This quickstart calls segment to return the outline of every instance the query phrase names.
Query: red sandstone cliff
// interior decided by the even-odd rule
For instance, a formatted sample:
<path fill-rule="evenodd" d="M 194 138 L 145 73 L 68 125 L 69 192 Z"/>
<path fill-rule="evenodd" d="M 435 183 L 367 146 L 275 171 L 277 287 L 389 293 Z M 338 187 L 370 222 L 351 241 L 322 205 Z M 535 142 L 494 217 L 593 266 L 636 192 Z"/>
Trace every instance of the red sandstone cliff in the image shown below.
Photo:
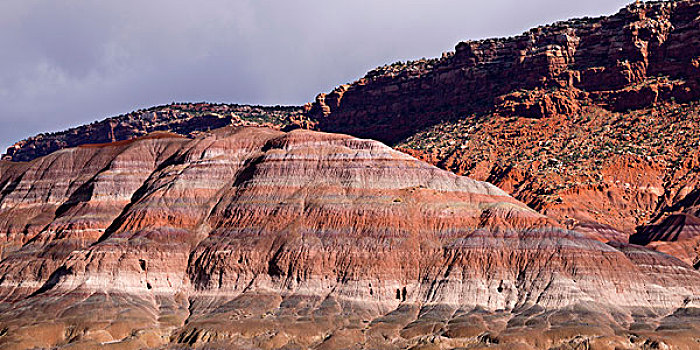
<path fill-rule="evenodd" d="M 613 16 L 565 21 L 533 29 L 521 35 L 504 39 L 491 39 L 457 44 L 455 53 L 444 54 L 442 58 L 393 64 L 373 70 L 357 82 L 342 86 L 327 94 L 320 94 L 314 103 L 307 105 L 307 113 L 316 118 L 322 130 L 346 133 L 393 143 L 411 135 L 421 128 L 472 113 L 493 112 L 506 116 L 541 118 L 578 113 L 583 104 L 594 104 L 616 111 L 644 108 L 663 101 L 687 102 L 700 98 L 700 19 L 700 4 L 696 1 L 658 1 L 630 5 Z"/>

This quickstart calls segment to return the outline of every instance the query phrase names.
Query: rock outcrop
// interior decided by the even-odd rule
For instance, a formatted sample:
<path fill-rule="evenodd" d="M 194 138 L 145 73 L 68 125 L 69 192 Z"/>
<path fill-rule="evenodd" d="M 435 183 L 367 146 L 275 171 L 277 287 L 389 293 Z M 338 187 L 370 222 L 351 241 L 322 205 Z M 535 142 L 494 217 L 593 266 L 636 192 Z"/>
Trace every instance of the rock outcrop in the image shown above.
<path fill-rule="evenodd" d="M 613 16 L 565 21 L 537 28 L 511 38 L 464 42 L 457 44 L 455 53 L 445 53 L 442 58 L 397 63 L 374 70 L 355 83 L 341 86 L 330 93 L 319 95 L 314 103 L 307 105 L 306 112 L 319 121 L 319 129 L 373 138 L 393 144 L 428 126 L 474 113 L 495 112 L 504 116 L 543 118 L 576 113 L 582 105 L 594 104 L 615 111 L 645 108 L 664 101 L 688 102 L 700 98 L 700 4 L 696 1 L 658 1 L 631 4 Z"/>
<path fill-rule="evenodd" d="M 107 348 L 185 347 L 190 346 L 253 348 L 450 348 L 496 344 L 511 348 L 565 348 L 578 344 L 645 348 L 649 343 L 691 347 L 699 336 L 700 273 L 679 259 L 637 246 L 605 243 L 562 227 L 492 185 L 451 174 L 371 140 L 302 130 L 287 132 L 266 128 L 226 128 L 189 138 L 161 133 L 130 141 L 66 149 L 27 163 L 0 162 L 0 227 L 4 247 L 0 270 L 0 346 L 7 349 L 36 347 Z"/>
<path fill-rule="evenodd" d="M 156 131 L 163 131 L 191 137 L 199 133 L 231 125 L 237 126 L 258 125 L 274 127 L 286 126 L 311 127 L 301 114 L 301 107 L 270 107 L 229 104 L 195 103 L 173 104 L 155 107 L 105 119 L 100 121 L 59 132 L 40 134 L 18 142 L 7 149 L 2 159 L 16 161 L 28 161 L 51 153 L 60 149 L 87 144 L 97 144 L 128 140 L 143 136 Z"/>
<path fill-rule="evenodd" d="M 667 216 L 657 224 L 644 226 L 640 227 L 638 232 L 630 237 L 630 243 L 647 246 L 656 250 L 670 254 L 677 257 L 700 270 L 700 218 L 690 214 L 681 213 Z"/>

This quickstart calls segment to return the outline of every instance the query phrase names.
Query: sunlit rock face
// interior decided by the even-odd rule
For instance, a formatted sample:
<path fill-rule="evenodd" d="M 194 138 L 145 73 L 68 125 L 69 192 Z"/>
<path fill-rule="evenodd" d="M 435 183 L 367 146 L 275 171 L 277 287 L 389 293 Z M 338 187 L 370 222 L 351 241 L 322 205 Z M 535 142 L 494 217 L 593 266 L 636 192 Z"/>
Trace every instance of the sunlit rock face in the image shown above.
<path fill-rule="evenodd" d="M 548 118 L 578 114 L 583 106 L 596 105 L 612 111 L 636 110 L 669 101 L 686 102 L 697 100 L 700 96 L 700 4 L 696 1 L 683 0 L 679 1 L 653 1 L 632 3 L 614 15 L 591 18 L 572 19 L 534 28 L 518 36 L 462 42 L 456 45 L 454 52 L 445 53 L 439 58 L 394 63 L 371 71 L 358 81 L 340 86 L 328 93 L 319 94 L 315 101 L 306 106 L 305 111 L 319 122 L 319 128 L 325 131 L 340 132 L 396 143 L 427 127 L 474 113 L 494 112 L 502 116 L 532 118 Z"/>
<path fill-rule="evenodd" d="M 3 240 L 3 259 L 0 263 L 0 342 L 3 348 L 61 347 L 94 348 L 202 347 L 247 348 L 405 348 L 417 346 L 456 347 L 494 344 L 535 348 L 601 343 L 637 346 L 656 341 L 665 344 L 688 344 L 698 337 L 698 302 L 700 274 L 684 261 L 637 246 L 611 245 L 562 228 L 490 184 L 451 174 L 371 140 L 302 130 L 287 133 L 267 128 L 223 128 L 191 140 L 163 133 L 127 142 L 66 149 L 28 163 L 0 163 L 0 230 Z"/>

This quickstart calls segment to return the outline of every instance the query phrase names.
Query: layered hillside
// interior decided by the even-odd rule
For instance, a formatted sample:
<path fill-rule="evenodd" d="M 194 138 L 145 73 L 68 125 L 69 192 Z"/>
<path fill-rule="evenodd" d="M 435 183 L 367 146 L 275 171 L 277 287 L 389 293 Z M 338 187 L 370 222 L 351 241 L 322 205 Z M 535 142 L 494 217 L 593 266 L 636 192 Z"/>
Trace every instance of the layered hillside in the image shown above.
<path fill-rule="evenodd" d="M 454 175 L 371 140 L 300 130 L 285 133 L 271 128 L 225 128 L 188 138 L 161 132 L 130 141 L 65 149 L 26 163 L 0 162 L 0 229 L 3 245 L 0 273 L 0 343 L 3 348 L 179 348 L 193 346 L 221 348 L 441 348 L 499 346 L 508 348 L 661 347 L 693 348 L 700 337 L 700 273 L 681 260 L 637 246 L 605 243 L 562 227 L 489 184 Z"/>

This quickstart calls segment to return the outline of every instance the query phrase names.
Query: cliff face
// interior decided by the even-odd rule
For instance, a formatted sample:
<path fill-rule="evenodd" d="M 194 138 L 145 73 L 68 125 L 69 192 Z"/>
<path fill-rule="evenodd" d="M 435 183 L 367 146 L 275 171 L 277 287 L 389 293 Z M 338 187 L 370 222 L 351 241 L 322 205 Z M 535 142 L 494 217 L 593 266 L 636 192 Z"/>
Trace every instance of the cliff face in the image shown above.
<path fill-rule="evenodd" d="M 450 347 L 495 343 L 532 349 L 597 343 L 641 348 L 653 342 L 678 346 L 692 344 L 699 333 L 697 315 L 700 273 L 672 256 L 625 244 L 607 245 L 584 234 L 565 229 L 491 185 L 448 173 L 376 142 L 340 135 L 298 130 L 286 133 L 266 128 L 225 128 L 190 139 L 163 133 L 131 141 L 66 149 L 27 163 L 0 162 L 0 231 L 3 235 L 3 258 L 0 264 L 0 343 L 4 349 L 55 346 L 133 348 L 200 345 L 228 347 L 401 348 L 423 345 Z"/>
<path fill-rule="evenodd" d="M 695 0 L 632 4 L 613 16 L 590 19 L 573 20 L 536 28 L 513 38 L 458 43 L 455 53 L 444 54 L 442 58 L 395 64 L 376 69 L 355 83 L 341 86 L 330 93 L 319 95 L 314 103 L 307 105 L 307 113 L 318 119 L 321 130 L 347 133 L 394 143 L 427 126 L 473 113 L 494 112 L 504 116 L 538 118 L 575 114 L 585 105 L 595 104 L 614 111 L 644 108 L 663 101 L 685 102 L 697 99 L 700 95 L 698 80 L 700 76 L 700 5 Z"/>

